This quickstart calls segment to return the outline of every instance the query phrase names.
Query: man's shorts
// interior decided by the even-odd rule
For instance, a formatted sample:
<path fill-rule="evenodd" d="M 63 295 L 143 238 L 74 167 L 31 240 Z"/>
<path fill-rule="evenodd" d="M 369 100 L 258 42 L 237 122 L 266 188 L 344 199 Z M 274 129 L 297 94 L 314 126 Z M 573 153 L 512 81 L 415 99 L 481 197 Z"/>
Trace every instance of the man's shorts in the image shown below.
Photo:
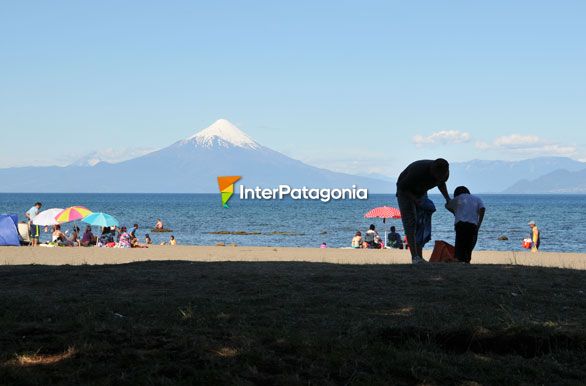
<path fill-rule="evenodd" d="M 29 233 L 30 237 L 33 238 L 38 239 L 40 235 L 40 228 L 38 225 L 30 224 Z"/>

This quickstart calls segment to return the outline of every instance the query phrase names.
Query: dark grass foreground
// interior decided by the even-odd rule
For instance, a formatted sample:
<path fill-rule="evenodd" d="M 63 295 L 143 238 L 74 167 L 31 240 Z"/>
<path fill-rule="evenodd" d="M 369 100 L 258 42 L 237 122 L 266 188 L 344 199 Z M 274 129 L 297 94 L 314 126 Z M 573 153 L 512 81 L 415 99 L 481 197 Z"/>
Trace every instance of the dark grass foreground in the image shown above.
<path fill-rule="evenodd" d="M 151 262 L 112 266 L 0 266 L 0 384 L 266 384 L 491 384 L 582 384 L 586 378 L 586 271 L 504 266 L 429 265 L 425 266 L 352 266 L 309 263 L 219 263 Z"/>

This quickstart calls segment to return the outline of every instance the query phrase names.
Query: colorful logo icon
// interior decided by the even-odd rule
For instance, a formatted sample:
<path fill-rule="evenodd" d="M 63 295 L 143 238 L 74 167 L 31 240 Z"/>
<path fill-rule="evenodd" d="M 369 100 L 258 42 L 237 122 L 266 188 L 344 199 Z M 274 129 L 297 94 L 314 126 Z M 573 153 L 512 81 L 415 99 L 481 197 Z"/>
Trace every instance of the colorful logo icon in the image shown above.
<path fill-rule="evenodd" d="M 241 176 L 218 176 L 217 178 L 222 200 L 222 204 L 224 208 L 228 208 L 227 204 L 229 200 L 232 196 L 234 192 L 234 185 L 239 179 L 240 181 Z"/>

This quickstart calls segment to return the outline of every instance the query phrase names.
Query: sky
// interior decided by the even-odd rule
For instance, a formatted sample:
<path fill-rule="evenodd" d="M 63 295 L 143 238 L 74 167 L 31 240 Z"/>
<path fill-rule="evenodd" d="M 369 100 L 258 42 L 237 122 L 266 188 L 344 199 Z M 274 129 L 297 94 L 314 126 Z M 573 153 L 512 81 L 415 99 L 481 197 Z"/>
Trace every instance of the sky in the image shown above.
<path fill-rule="evenodd" d="M 203 129 L 221 117 L 229 120 L 263 145 L 316 166 L 358 174 L 379 173 L 393 176 L 414 159 L 443 157 L 456 162 L 478 159 L 512 160 L 554 155 L 586 160 L 586 2 L 580 0 L 540 1 L 300 1 L 89 1 L 5 1 L 0 4 L 0 167 L 35 165 L 67 165 L 94 153 L 115 161 L 163 147 Z"/>

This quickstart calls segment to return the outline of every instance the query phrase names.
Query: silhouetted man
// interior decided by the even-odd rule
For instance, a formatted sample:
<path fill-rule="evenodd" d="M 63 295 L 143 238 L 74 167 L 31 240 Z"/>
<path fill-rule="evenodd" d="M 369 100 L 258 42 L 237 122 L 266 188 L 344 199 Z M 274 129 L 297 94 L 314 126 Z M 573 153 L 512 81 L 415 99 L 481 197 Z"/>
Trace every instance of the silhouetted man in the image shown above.
<path fill-rule="evenodd" d="M 416 239 L 418 207 L 418 202 L 426 197 L 428 190 L 437 187 L 441 192 L 447 203 L 451 200 L 447 190 L 446 183 L 449 177 L 449 163 L 444 159 L 440 158 L 435 160 L 421 160 L 411 163 L 400 175 L 397 181 L 397 190 L 396 194 L 404 228 L 412 259 L 413 264 L 420 263 L 425 261 L 422 257 L 422 247 L 418 245 Z"/>

